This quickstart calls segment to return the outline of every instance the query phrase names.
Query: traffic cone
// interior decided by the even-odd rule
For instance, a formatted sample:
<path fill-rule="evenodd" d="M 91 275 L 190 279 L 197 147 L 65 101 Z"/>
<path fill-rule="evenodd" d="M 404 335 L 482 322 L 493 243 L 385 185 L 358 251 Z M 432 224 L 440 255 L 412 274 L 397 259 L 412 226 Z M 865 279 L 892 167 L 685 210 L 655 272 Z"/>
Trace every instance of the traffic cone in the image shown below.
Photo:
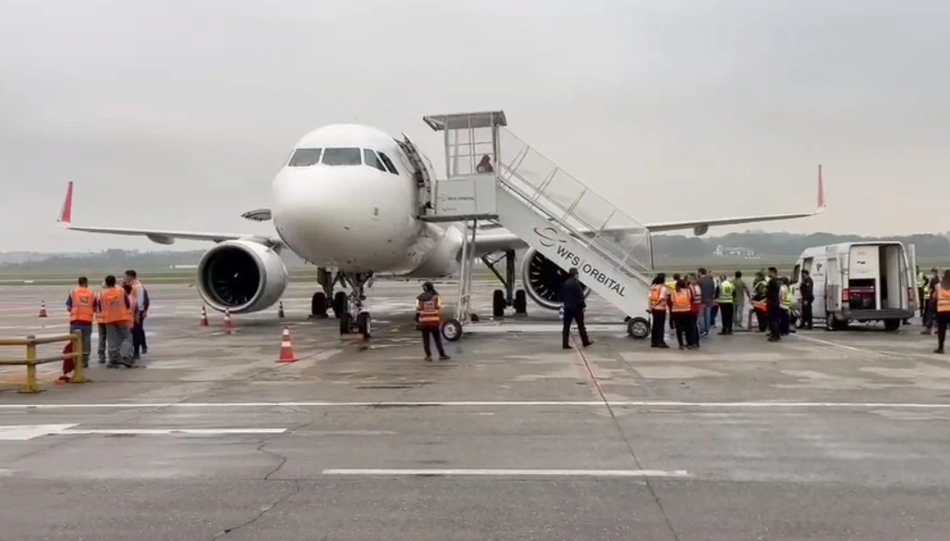
<path fill-rule="evenodd" d="M 284 318 L 285 314 L 283 305 L 282 301 L 279 302 L 278 317 L 280 318 Z"/>
<path fill-rule="evenodd" d="M 41 305 L 38 317 L 43 318 L 44 318 L 48 317 L 46 308 L 45 304 L 45 300 L 41 301 Z"/>
<path fill-rule="evenodd" d="M 201 313 L 200 327 L 207 327 L 209 326 L 209 322 L 205 306 L 202 306 Z"/>
<path fill-rule="evenodd" d="M 289 328 L 285 326 L 283 332 L 279 359 L 275 362 L 282 363 L 289 363 L 296 362 L 297 359 L 292 346 Z"/>
<path fill-rule="evenodd" d="M 232 334 L 233 330 L 233 324 L 230 313 L 230 309 L 226 309 L 224 316 L 224 327 L 226 334 Z"/>

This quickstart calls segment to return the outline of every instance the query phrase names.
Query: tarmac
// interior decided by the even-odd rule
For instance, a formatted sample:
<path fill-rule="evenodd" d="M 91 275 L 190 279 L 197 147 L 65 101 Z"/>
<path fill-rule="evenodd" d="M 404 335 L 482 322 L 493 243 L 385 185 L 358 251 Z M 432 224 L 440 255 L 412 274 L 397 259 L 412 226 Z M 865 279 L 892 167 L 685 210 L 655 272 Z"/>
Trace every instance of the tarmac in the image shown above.
<path fill-rule="evenodd" d="M 774 345 L 758 332 L 709 337 L 698 351 L 658 350 L 626 336 L 617 314 L 592 295 L 589 311 L 594 346 L 561 350 L 556 315 L 529 304 L 529 316 L 465 328 L 474 332 L 446 346 L 452 361 L 425 363 L 411 314 L 419 283 L 378 281 L 368 293 L 375 326 L 370 344 L 339 335 L 337 319 L 308 320 L 311 285 L 291 284 L 284 299 L 285 319 L 278 319 L 276 307 L 259 314 L 235 316 L 235 333 L 224 333 L 220 314 L 210 313 L 211 327 L 199 327 L 201 303 L 195 290 L 184 285 L 156 285 L 149 288 L 153 306 L 147 324 L 149 350 L 140 368 L 108 370 L 92 361 L 89 384 L 53 385 L 57 365 L 42 368 L 45 392 L 26 396 L 14 390 L 23 368 L 4 368 L 0 377 L 0 540 L 17 540 L 390 540 L 394 541 L 515 540 L 946 540 L 950 525 L 950 358 L 932 354 L 935 338 L 920 336 L 918 324 L 890 334 L 879 328 L 843 332 L 801 331 Z M 0 336 L 56 335 L 67 330 L 64 303 L 67 287 L 0 287 Z M 277 363 L 283 326 L 288 326 L 298 362 Z M 476 305 L 486 312 L 494 284 L 477 283 Z M 23 349 L 0 347 L 0 358 L 20 357 Z M 36 317 L 42 299 L 50 317 Z M 437 286 L 451 299 L 453 285 Z"/>

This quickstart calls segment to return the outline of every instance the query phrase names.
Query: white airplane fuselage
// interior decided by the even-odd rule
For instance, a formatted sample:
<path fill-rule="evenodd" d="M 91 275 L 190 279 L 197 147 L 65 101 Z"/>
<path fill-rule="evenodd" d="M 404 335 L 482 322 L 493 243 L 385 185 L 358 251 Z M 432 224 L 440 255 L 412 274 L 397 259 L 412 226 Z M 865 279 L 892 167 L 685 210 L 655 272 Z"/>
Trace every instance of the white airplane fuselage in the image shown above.
<path fill-rule="evenodd" d="M 441 277 L 458 271 L 457 253 L 462 241 L 462 231 L 456 226 L 442 226 L 420 220 L 417 216 L 419 190 L 409 161 L 397 142 L 390 136 L 374 128 L 357 125 L 346 124 L 326 126 L 308 133 L 296 145 L 294 153 L 273 180 L 272 218 L 278 234 L 293 252 L 312 263 L 346 272 L 382 272 L 411 277 Z"/>

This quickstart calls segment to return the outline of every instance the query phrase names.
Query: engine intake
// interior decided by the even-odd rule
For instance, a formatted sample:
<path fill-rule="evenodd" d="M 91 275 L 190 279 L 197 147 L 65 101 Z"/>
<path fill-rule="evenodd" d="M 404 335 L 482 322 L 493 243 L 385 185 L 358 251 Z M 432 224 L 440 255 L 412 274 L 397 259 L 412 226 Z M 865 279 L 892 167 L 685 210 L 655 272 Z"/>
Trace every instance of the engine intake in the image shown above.
<path fill-rule="evenodd" d="M 541 307 L 551 310 L 558 310 L 562 303 L 560 291 L 562 283 L 568 278 L 568 273 L 536 250 L 532 249 L 525 254 L 522 264 L 522 281 L 529 297 Z M 590 292 L 589 288 L 584 287 L 585 296 Z"/>
<path fill-rule="evenodd" d="M 204 254 L 198 266 L 198 288 L 200 296 L 211 308 L 222 312 L 227 308 L 232 313 L 250 313 L 266 309 L 276 303 L 285 291 L 289 278 L 286 266 L 279 254 L 272 249 L 259 243 L 243 240 L 222 242 Z"/>

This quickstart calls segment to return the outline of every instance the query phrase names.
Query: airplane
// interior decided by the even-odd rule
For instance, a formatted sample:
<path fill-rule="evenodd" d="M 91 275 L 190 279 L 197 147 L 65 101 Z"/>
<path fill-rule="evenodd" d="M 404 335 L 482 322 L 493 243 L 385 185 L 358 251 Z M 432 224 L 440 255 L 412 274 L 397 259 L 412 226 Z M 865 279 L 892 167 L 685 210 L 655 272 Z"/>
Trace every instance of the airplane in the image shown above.
<path fill-rule="evenodd" d="M 285 248 L 318 267 L 318 289 L 311 298 L 311 318 L 327 317 L 328 306 L 340 321 L 341 335 L 357 331 L 368 338 L 371 333 L 370 313 L 364 309 L 365 291 L 379 277 L 439 279 L 458 273 L 465 226 L 459 222 L 437 223 L 420 218 L 424 204 L 420 189 L 420 177 L 432 178 L 429 163 L 405 134 L 401 141 L 373 127 L 356 124 L 332 124 L 315 129 L 302 137 L 272 181 L 273 207 L 244 212 L 243 217 L 257 222 L 272 220 L 277 234 L 267 235 L 89 226 L 72 224 L 73 184 L 70 180 L 58 222 L 64 229 L 93 233 L 145 237 L 161 245 L 171 245 L 177 240 L 208 241 L 217 244 L 205 253 L 197 265 L 197 289 L 202 300 L 215 311 L 236 314 L 259 312 L 272 306 L 282 297 L 290 276 L 280 254 Z M 493 291 L 493 312 L 497 317 L 507 306 L 526 314 L 528 297 L 544 309 L 559 310 L 559 285 L 567 273 L 499 224 L 485 224 L 477 233 L 474 250 L 506 288 Z M 650 233 L 692 229 L 697 236 L 707 233 L 709 227 L 803 218 L 822 213 L 826 208 L 820 165 L 817 210 L 807 212 L 644 224 Z M 527 248 L 521 267 L 523 289 L 515 290 L 515 251 Z M 507 261 L 504 275 L 495 267 L 503 258 Z M 333 291 L 336 284 L 347 286 L 351 292 Z"/>

